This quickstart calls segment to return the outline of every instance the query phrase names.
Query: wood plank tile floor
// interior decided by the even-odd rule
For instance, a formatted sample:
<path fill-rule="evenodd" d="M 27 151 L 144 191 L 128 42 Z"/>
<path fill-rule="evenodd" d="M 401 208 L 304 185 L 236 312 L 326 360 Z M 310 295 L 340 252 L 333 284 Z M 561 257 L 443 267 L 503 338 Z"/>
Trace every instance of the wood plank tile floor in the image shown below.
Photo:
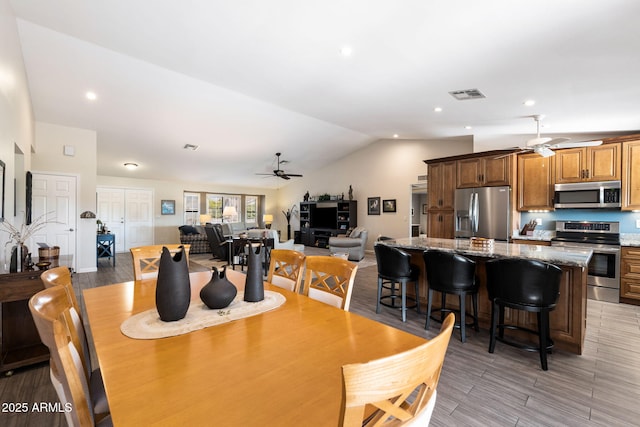
<path fill-rule="evenodd" d="M 438 398 L 431 422 L 436 426 L 640 426 L 640 315 L 640 307 L 589 300 L 585 352 L 580 356 L 556 350 L 549 358 L 549 371 L 545 372 L 540 369 L 537 353 L 529 353 L 498 343 L 494 354 L 488 354 L 488 330 L 470 331 L 466 344 L 459 341 L 459 332 L 455 331 L 448 350 L 438 389 Z M 58 401 L 50 382 L 47 363 L 17 370 L 10 376 L 0 377 L 0 426 L 66 426 L 64 414 L 33 410 L 33 404 Z M 400 321 L 400 312 L 384 307 L 379 315 L 375 313 L 377 271 L 367 253 L 367 261 L 357 273 L 350 311 L 426 338 L 434 336 L 440 327 L 435 321 L 429 331 L 424 330 L 425 315 L 410 310 L 406 324 Z M 82 305 L 81 290 L 132 279 L 132 266 L 129 254 L 118 254 L 115 268 L 104 259 L 96 273 L 81 273 L 73 275 L 74 285 Z M 27 402 L 29 409 L 25 414 L 9 410 L 8 403 Z M 320 249 L 306 248 L 308 254 L 324 253 Z M 192 268 L 205 268 L 193 263 Z"/>

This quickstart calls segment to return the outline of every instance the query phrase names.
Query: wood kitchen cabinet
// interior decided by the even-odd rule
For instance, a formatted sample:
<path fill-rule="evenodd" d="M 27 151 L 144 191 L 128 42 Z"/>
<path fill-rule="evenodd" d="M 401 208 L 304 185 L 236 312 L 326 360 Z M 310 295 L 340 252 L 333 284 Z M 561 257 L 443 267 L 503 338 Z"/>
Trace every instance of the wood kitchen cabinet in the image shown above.
<path fill-rule="evenodd" d="M 456 184 L 457 188 L 473 188 L 485 186 L 497 186 L 510 185 L 511 181 L 512 168 L 512 155 L 492 156 L 478 157 L 466 159 L 458 160 L 457 167 Z"/>
<path fill-rule="evenodd" d="M 621 264 L 620 275 L 621 279 L 620 292 L 620 301 L 626 303 L 637 305 L 640 305 L 640 247 L 621 247 Z"/>
<path fill-rule="evenodd" d="M 428 166 L 428 198 L 429 202 L 427 219 L 428 223 L 427 228 L 427 233 L 429 237 L 443 238 L 454 238 L 454 201 L 455 191 L 456 161 L 446 161 L 430 164 Z"/>
<path fill-rule="evenodd" d="M 553 200 L 554 194 L 554 157 L 543 157 L 536 153 L 517 156 L 517 162 L 518 166 L 517 171 L 517 211 L 542 210 L 554 210 Z"/>
<path fill-rule="evenodd" d="M 621 207 L 622 210 L 640 210 L 640 140 L 622 142 L 622 169 L 621 190 L 622 194 Z"/>
<path fill-rule="evenodd" d="M 440 210 L 454 210 L 455 185 L 456 169 L 456 161 L 448 161 L 446 162 L 434 163 L 428 165 L 428 190 L 429 210 L 435 209 Z"/>
<path fill-rule="evenodd" d="M 622 163 L 621 156 L 621 143 L 611 143 L 594 147 L 574 148 L 570 149 L 556 150 L 555 169 L 555 183 L 564 183 L 598 181 L 605 181 L 620 180 Z"/>
<path fill-rule="evenodd" d="M 446 211 L 430 211 L 428 214 L 428 237 L 435 238 L 453 239 L 455 233 L 454 214 L 454 210 L 448 210 Z"/>

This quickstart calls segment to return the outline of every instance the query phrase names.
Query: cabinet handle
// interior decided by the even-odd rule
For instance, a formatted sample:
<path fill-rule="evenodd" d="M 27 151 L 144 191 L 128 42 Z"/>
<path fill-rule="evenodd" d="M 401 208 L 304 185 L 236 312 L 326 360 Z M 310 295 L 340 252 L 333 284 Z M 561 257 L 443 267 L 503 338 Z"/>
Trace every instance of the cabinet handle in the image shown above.
<path fill-rule="evenodd" d="M 586 170 L 586 178 L 590 178 L 590 170 Z"/>

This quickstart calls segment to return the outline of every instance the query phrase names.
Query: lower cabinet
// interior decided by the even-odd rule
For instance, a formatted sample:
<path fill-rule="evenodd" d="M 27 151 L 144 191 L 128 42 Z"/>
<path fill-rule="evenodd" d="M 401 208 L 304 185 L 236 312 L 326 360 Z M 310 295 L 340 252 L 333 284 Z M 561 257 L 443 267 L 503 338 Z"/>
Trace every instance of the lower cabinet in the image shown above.
<path fill-rule="evenodd" d="M 443 238 L 450 239 L 454 238 L 455 231 L 454 216 L 454 212 L 448 210 L 446 211 L 430 211 L 428 214 L 428 237 L 435 238 Z"/>
<path fill-rule="evenodd" d="M 623 247 L 621 250 L 621 269 L 620 274 L 621 278 L 620 297 L 620 301 L 626 303 L 640 305 L 640 247 Z"/>

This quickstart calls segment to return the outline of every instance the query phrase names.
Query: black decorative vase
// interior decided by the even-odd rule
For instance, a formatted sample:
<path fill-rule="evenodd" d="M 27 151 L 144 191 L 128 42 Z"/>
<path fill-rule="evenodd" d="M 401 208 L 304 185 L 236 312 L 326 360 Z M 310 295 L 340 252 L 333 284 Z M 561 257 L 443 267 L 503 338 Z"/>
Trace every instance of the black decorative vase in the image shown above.
<path fill-rule="evenodd" d="M 221 309 L 227 307 L 237 295 L 237 289 L 226 277 L 226 267 L 225 265 L 220 273 L 216 267 L 212 267 L 213 272 L 211 280 L 200 290 L 200 298 L 206 306 L 212 309 Z"/>
<path fill-rule="evenodd" d="M 191 293 L 188 266 L 184 247 L 183 247 L 172 257 L 170 251 L 165 247 L 163 247 L 158 271 L 156 293 L 156 306 L 161 320 L 167 322 L 176 321 L 184 318 L 189 307 Z"/>
<path fill-rule="evenodd" d="M 28 249 L 26 245 L 16 245 L 11 248 L 10 267 L 10 273 L 25 271 L 27 270 L 27 261 Z"/>
<path fill-rule="evenodd" d="M 249 242 L 246 249 L 247 255 L 247 270 L 244 294 L 244 301 L 251 302 L 256 302 L 264 300 L 264 285 L 262 271 L 262 258 L 264 247 L 263 245 L 257 245 L 255 249 Z"/>

